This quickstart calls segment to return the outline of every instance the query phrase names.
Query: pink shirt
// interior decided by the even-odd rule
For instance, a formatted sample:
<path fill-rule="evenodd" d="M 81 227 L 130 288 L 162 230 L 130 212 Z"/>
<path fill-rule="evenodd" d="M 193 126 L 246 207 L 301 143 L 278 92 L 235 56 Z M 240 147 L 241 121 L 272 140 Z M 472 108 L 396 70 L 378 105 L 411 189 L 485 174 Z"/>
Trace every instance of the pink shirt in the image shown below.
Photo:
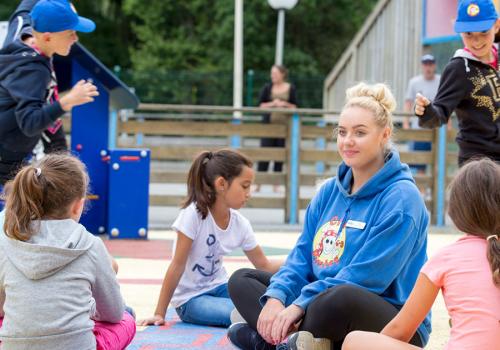
<path fill-rule="evenodd" d="M 462 237 L 456 242 L 442 249 L 424 265 L 421 271 L 437 286 L 441 288 L 446 306 L 452 322 L 451 332 L 449 341 L 445 349 L 456 350 L 496 350 L 500 349 L 500 289 L 493 284 L 491 270 L 486 255 L 487 243 L 485 239 L 469 235 Z"/>

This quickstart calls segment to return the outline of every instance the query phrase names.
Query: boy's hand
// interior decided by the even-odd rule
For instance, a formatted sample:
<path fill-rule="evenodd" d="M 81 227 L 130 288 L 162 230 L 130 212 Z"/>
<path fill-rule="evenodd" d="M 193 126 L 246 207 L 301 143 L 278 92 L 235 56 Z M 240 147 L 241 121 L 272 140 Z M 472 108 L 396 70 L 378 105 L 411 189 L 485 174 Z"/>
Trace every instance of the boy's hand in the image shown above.
<path fill-rule="evenodd" d="M 424 113 L 426 105 L 427 107 L 430 103 L 430 100 L 428 99 L 424 96 L 419 93 L 417 93 L 415 100 L 415 114 L 418 116 L 422 116 Z"/>
<path fill-rule="evenodd" d="M 94 97 L 99 95 L 99 93 L 96 86 L 90 82 L 84 80 L 80 80 L 77 84 L 74 85 L 70 92 L 60 99 L 60 103 L 63 110 L 67 112 L 71 110 L 73 107 L 94 101 Z"/>
<path fill-rule="evenodd" d="M 155 315 L 155 316 L 145 319 L 139 320 L 137 323 L 137 325 L 141 326 L 145 326 L 150 325 L 160 326 L 165 324 L 165 319 L 159 315 Z"/>

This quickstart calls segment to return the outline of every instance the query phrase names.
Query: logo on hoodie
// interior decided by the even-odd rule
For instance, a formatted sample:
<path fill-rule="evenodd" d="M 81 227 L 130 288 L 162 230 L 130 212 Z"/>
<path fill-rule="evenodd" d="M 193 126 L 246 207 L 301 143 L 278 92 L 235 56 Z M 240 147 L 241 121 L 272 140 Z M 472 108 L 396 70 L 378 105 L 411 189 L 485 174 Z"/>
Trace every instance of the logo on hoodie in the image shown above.
<path fill-rule="evenodd" d="M 313 242 L 313 261 L 321 267 L 328 267 L 339 262 L 340 259 L 343 254 L 345 247 L 345 238 L 346 234 L 345 228 L 339 233 L 338 231 L 342 222 L 338 217 L 334 217 L 323 225 L 319 229 L 315 235 Z"/>

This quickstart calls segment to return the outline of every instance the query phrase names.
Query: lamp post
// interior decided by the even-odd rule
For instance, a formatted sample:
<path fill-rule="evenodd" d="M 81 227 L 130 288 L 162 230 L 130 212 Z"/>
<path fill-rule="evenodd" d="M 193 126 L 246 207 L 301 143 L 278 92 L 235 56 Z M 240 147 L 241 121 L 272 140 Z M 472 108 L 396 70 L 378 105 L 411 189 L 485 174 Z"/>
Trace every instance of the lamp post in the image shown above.
<path fill-rule="evenodd" d="M 285 10 L 290 10 L 297 4 L 298 0 L 268 0 L 268 4 L 274 9 L 278 11 L 278 18 L 277 31 L 276 44 L 275 65 L 283 65 L 283 58 L 284 36 L 285 14 Z"/>
<path fill-rule="evenodd" d="M 243 93 L 243 6 L 243 0 L 235 0 L 235 11 L 234 40 L 233 88 L 233 107 L 237 109 L 242 107 Z M 231 137 L 231 147 L 237 148 L 241 146 L 241 141 L 239 136 L 235 135 Z M 237 124 L 241 123 L 242 113 L 239 111 L 233 111 L 233 123 Z"/>

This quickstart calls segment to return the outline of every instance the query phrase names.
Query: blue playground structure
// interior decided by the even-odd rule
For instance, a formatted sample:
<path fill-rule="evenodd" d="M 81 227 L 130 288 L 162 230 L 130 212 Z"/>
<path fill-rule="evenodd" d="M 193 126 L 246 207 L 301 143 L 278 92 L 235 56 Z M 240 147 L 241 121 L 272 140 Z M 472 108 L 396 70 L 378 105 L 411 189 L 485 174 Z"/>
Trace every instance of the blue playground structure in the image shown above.
<path fill-rule="evenodd" d="M 140 101 L 134 93 L 81 44 L 76 43 L 68 57 L 57 57 L 54 61 L 60 91 L 68 90 L 81 79 L 92 80 L 101 94 L 91 103 L 73 108 L 71 123 L 71 150 L 86 164 L 90 178 L 90 191 L 87 211 L 82 218 L 81 222 L 89 231 L 95 234 L 107 233 L 110 238 L 132 238 L 147 239 L 148 222 L 150 151 L 145 149 L 115 149 L 117 111 L 121 109 L 135 109 Z"/>

